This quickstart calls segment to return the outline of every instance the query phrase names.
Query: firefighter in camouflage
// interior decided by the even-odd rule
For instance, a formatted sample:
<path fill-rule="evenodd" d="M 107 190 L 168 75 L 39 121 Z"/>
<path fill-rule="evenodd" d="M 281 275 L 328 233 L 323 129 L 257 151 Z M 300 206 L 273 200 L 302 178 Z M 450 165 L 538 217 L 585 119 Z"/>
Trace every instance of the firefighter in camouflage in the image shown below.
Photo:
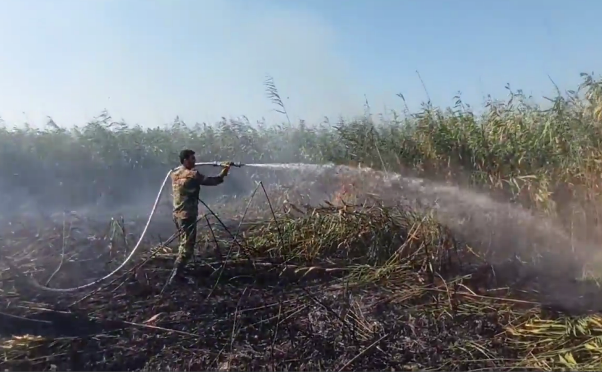
<path fill-rule="evenodd" d="M 228 175 L 230 168 L 230 163 L 224 163 L 222 172 L 217 176 L 211 177 L 205 176 L 195 169 L 195 164 L 196 160 L 194 151 L 188 149 L 180 152 L 180 160 L 181 166 L 171 173 L 173 196 L 173 212 L 174 220 L 180 232 L 180 236 L 178 254 L 175 264 L 174 272 L 170 281 L 180 274 L 194 253 L 197 233 L 198 203 L 201 186 L 216 186 L 224 182 L 224 178 Z"/>

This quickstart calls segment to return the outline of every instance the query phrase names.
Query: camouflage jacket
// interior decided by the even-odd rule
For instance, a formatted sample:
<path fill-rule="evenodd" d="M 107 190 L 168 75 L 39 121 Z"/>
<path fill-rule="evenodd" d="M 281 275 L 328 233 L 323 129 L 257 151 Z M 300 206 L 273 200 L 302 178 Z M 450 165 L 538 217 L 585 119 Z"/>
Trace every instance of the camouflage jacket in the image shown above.
<path fill-rule="evenodd" d="M 215 186 L 223 183 L 223 177 L 219 176 L 213 177 L 206 177 L 195 169 L 189 170 L 181 166 L 171 173 L 173 202 L 173 213 L 175 218 L 184 219 L 198 217 L 198 202 L 200 190 L 200 186 Z"/>

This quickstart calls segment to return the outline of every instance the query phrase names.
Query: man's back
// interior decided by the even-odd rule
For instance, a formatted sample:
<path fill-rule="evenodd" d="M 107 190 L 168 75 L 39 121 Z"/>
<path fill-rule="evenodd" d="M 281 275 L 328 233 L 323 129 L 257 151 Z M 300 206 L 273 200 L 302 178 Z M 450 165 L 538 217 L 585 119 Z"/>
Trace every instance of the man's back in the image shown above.
<path fill-rule="evenodd" d="M 200 181 L 202 177 L 196 169 L 187 169 L 182 166 L 179 167 L 171 173 L 172 184 L 174 217 L 184 219 L 198 216 L 198 203 L 200 188 Z"/>

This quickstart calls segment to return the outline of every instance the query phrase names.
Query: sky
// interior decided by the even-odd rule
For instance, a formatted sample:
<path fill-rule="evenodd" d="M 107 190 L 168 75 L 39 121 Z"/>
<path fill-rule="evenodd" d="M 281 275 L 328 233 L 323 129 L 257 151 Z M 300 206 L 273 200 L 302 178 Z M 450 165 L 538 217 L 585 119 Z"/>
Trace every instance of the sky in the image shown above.
<path fill-rule="evenodd" d="M 428 97 L 438 106 L 451 105 L 457 92 L 472 106 L 481 106 L 487 93 L 496 98 L 506 98 L 505 84 L 537 97 L 554 93 L 549 76 L 564 90 L 578 87 L 581 72 L 600 72 L 602 49 L 598 45 L 602 31 L 602 1 L 518 0 L 286 0 L 0 0 L 0 115 L 7 125 L 43 126 L 49 115 L 60 126 L 84 125 L 106 108 L 113 118 L 150 128 L 172 122 L 177 115 L 187 123 L 218 121 L 221 117 L 237 118 L 245 114 L 252 122 L 264 118 L 271 124 L 284 121 L 266 96 L 264 82 L 267 74 L 273 77 L 293 122 L 303 118 L 310 123 L 362 114 L 366 98 L 375 114 L 403 109 L 403 102 L 395 95 L 402 92 L 411 110 L 417 110 Z"/>

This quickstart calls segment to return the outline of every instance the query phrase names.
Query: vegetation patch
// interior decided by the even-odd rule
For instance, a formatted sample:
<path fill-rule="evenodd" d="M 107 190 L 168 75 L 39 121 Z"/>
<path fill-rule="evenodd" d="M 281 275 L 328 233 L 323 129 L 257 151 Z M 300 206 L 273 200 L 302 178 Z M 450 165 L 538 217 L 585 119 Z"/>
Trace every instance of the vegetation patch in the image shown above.
<path fill-rule="evenodd" d="M 459 99 L 454 107 L 442 110 L 426 104 L 422 112 L 379 121 L 370 116 L 339 124 L 264 126 L 229 120 L 214 126 L 187 126 L 178 119 L 169 127 L 146 130 L 115 122 L 106 114 L 81 128 L 66 130 L 53 123 L 45 130 L 3 128 L 0 132 L 0 189 L 5 199 L 0 244 L 3 264 L 0 268 L 0 367 L 6 370 L 459 370 L 600 370 L 602 345 L 602 307 L 594 247 L 598 241 L 602 145 L 600 83 L 587 75 L 580 90 L 557 96 L 549 109 L 540 108 L 519 92 L 510 91 L 508 102 L 488 102 L 484 115 L 477 115 Z M 72 287 L 99 278 L 122 263 L 141 231 L 138 219 L 103 218 L 124 205 L 144 219 L 153 193 L 182 146 L 196 149 L 199 160 L 241 160 L 248 163 L 331 162 L 384 171 L 323 175 L 317 178 L 287 176 L 275 170 L 234 171 L 223 187 L 203 191 L 213 211 L 199 221 L 198 252 L 187 276 L 190 282 L 163 288 L 173 266 L 173 225 L 166 205 L 138 257 L 118 274 L 89 291 L 58 294 L 37 290 L 30 279 L 51 287 Z M 534 215 L 552 218 L 569 244 L 552 244 L 543 231 L 535 240 L 524 234 L 519 244 L 534 249 L 513 253 L 518 237 L 505 249 L 490 250 L 486 236 L 470 241 L 478 215 L 464 224 L 419 204 L 407 190 L 383 187 L 395 172 L 478 190 L 503 203 L 517 204 Z M 37 172 L 22 173 L 22 161 L 38 163 Z M 486 230 L 503 234 L 501 223 L 493 219 Z M 77 212 L 52 214 L 58 204 Z"/>

